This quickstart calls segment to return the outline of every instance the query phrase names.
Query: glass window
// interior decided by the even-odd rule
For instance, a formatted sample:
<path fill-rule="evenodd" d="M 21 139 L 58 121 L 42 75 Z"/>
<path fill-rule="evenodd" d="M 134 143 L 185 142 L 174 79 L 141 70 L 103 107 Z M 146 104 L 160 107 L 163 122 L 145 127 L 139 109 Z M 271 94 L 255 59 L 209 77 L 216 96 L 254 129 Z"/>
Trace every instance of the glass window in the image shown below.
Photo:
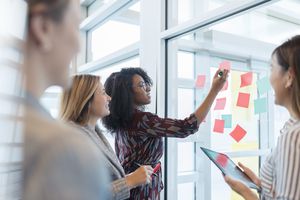
<path fill-rule="evenodd" d="M 169 11 L 171 16 L 169 22 L 169 26 L 172 27 L 190 20 L 196 17 L 202 16 L 206 14 L 211 11 L 213 11 L 225 5 L 238 0 L 229 0 L 225 1 L 219 0 L 168 0 L 169 7 Z"/>
<path fill-rule="evenodd" d="M 194 142 L 178 142 L 178 174 L 185 172 L 194 171 L 195 169 L 195 146 Z"/>
<path fill-rule="evenodd" d="M 179 51 L 177 56 L 177 60 L 178 64 L 177 63 L 178 69 L 178 78 L 194 79 L 194 54 L 189 52 Z"/>
<path fill-rule="evenodd" d="M 140 38 L 140 30 L 139 21 L 140 17 L 139 12 L 140 7 L 139 2 L 132 6 L 128 9 L 119 13 L 110 20 L 92 29 L 88 33 L 88 37 L 90 38 L 89 43 L 90 48 L 88 50 L 88 61 L 93 61 L 102 58 L 131 45 L 137 42 L 139 42 Z"/>
<path fill-rule="evenodd" d="M 178 88 L 178 111 L 177 109 L 178 115 L 177 113 L 178 118 L 183 119 L 189 116 L 194 112 L 194 90 L 192 89 L 182 88 Z"/>
<path fill-rule="evenodd" d="M 178 188 L 177 195 L 178 195 L 177 199 L 180 200 L 194 200 L 195 198 L 195 185 L 192 181 L 191 183 L 186 183 L 178 184 Z"/>
<path fill-rule="evenodd" d="M 92 72 L 92 74 L 99 75 L 101 78 L 101 82 L 104 84 L 106 80 L 113 72 L 117 72 L 121 70 L 122 68 L 135 67 L 140 67 L 140 60 L 138 56 L 136 57 L 130 58 L 126 60 L 120 62 L 112 65 L 110 66 L 106 66 L 105 68 L 97 70 L 97 71 Z"/>
<path fill-rule="evenodd" d="M 270 76 L 269 64 L 271 53 L 277 45 L 300 32 L 300 27 L 298 11 L 300 7 L 300 2 L 293 0 L 280 0 L 270 4 L 266 4 L 243 14 L 213 24 L 200 29 L 194 30 L 189 34 L 174 38 L 168 40 L 168 83 L 169 87 L 168 104 L 173 105 L 176 97 L 178 106 L 167 106 L 170 117 L 182 117 L 200 104 L 209 91 L 213 76 L 218 68 L 225 65 L 230 66 L 230 71 L 227 88 L 221 91 L 213 103 L 205 122 L 200 124 L 199 130 L 196 134 L 185 139 L 168 139 L 169 149 L 170 152 L 176 143 L 177 151 L 177 158 L 190 160 L 180 163 L 178 160 L 177 176 L 180 181 L 184 170 L 190 170 L 200 174 L 204 172 L 203 177 L 195 182 L 195 190 L 192 190 L 195 199 L 200 199 L 203 191 L 204 200 L 208 197 L 213 200 L 222 199 L 242 199 L 227 186 L 219 170 L 212 163 L 208 166 L 193 152 L 192 147 L 198 152 L 198 146 L 205 146 L 217 151 L 227 152 L 235 162 L 242 162 L 258 174 L 260 163 L 267 156 L 260 154 L 274 147 L 280 130 L 285 122 L 289 118 L 289 114 L 284 108 L 274 105 L 274 95 L 272 89 L 268 89 L 265 93 L 260 92 L 259 81 Z M 221 7 L 229 5 L 233 1 L 187 1 L 182 7 L 180 0 L 170 2 L 168 9 L 175 9 L 168 20 L 170 27 L 198 16 L 193 13 L 207 14 L 216 11 Z M 198 75 L 205 76 L 205 85 L 195 88 L 195 80 Z M 260 110 L 254 100 L 266 98 L 267 105 Z M 184 190 L 179 190 L 181 182 L 177 180 L 178 188 L 177 199 L 187 194 Z M 227 99 L 223 108 L 215 108 L 219 99 Z M 196 180 L 191 177 L 186 176 L 184 180 L 192 183 Z M 235 129 L 238 124 L 242 129 L 235 135 Z M 174 199 L 172 193 L 168 191 L 168 198 Z M 250 84 L 245 83 L 251 77 Z M 226 119 L 230 116 L 229 125 Z M 169 172 L 169 176 L 176 174 Z M 195 169 L 191 168 L 194 162 Z M 196 11 L 201 7 L 202 11 Z M 177 68 L 173 66 L 177 62 Z"/>

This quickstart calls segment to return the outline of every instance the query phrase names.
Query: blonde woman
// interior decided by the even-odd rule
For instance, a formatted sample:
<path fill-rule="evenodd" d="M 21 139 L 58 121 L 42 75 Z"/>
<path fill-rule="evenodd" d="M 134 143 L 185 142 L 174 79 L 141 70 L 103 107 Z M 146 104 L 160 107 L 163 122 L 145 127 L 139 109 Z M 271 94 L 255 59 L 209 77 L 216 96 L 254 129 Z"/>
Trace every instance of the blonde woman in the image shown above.
<path fill-rule="evenodd" d="M 97 121 L 103 117 L 109 115 L 109 103 L 111 99 L 106 93 L 104 88 L 100 81 L 100 77 L 92 75 L 77 75 L 73 77 L 73 84 L 69 90 L 64 91 L 61 104 L 61 118 L 65 121 L 70 122 L 84 132 L 98 148 L 100 152 L 104 154 L 106 164 L 109 169 L 112 182 L 113 199 L 126 199 L 130 197 L 130 189 L 150 182 L 153 170 L 151 166 L 140 166 L 137 170 L 130 174 L 126 175 L 113 150 L 105 137 L 97 125 Z"/>

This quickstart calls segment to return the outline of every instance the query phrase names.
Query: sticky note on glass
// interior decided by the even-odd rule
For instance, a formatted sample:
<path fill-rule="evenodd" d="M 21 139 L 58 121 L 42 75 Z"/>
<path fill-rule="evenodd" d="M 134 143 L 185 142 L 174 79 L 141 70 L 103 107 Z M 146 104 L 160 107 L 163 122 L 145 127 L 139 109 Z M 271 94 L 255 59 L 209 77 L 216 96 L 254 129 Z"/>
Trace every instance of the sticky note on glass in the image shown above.
<path fill-rule="evenodd" d="M 219 65 L 219 69 L 225 69 L 230 70 L 231 68 L 231 62 L 226 60 L 222 61 Z"/>
<path fill-rule="evenodd" d="M 216 158 L 216 162 L 220 165 L 225 168 L 227 166 L 228 162 L 228 158 L 223 154 L 218 154 Z"/>
<path fill-rule="evenodd" d="M 265 77 L 257 81 L 257 86 L 259 94 L 261 95 L 269 91 L 270 89 L 271 91 L 271 86 L 269 80 L 269 78 L 267 77 Z"/>
<path fill-rule="evenodd" d="M 257 114 L 267 112 L 267 98 L 265 97 L 266 98 L 261 98 L 254 100 L 254 108 L 255 114 Z"/>
<path fill-rule="evenodd" d="M 226 81 L 221 91 L 227 90 L 228 88 L 228 81 Z"/>
<path fill-rule="evenodd" d="M 213 132 L 224 133 L 224 127 L 225 121 L 224 120 L 216 119 L 215 120 L 215 124 L 214 125 Z"/>
<path fill-rule="evenodd" d="M 241 127 L 242 126 L 237 125 L 234 130 L 230 133 L 230 135 L 236 142 L 240 142 L 241 139 L 243 139 L 247 132 Z"/>
<path fill-rule="evenodd" d="M 197 77 L 196 84 L 196 88 L 203 88 L 205 84 L 206 76 L 204 75 L 198 75 Z"/>
<path fill-rule="evenodd" d="M 252 72 L 247 72 L 249 73 L 242 74 L 241 77 L 241 83 L 240 87 L 244 87 L 248 86 L 252 84 L 253 74 Z"/>
<path fill-rule="evenodd" d="M 231 128 L 232 126 L 232 115 L 222 115 L 222 119 L 225 121 L 224 128 Z"/>
<path fill-rule="evenodd" d="M 225 108 L 226 102 L 226 98 L 218 98 L 220 99 L 216 99 L 216 103 L 214 109 L 215 110 L 223 110 Z"/>
<path fill-rule="evenodd" d="M 250 94 L 248 93 L 241 93 L 241 91 L 238 95 L 237 104 L 237 106 L 247 108 L 249 107 Z"/>

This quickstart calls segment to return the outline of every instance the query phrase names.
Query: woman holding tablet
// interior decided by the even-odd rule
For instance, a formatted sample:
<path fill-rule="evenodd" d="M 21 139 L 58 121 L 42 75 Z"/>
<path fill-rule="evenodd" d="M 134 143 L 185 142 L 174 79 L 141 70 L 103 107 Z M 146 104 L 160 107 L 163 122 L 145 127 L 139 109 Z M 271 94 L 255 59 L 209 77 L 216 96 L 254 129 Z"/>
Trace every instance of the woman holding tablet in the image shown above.
<path fill-rule="evenodd" d="M 285 42 L 274 50 L 272 54 L 270 82 L 275 92 L 275 104 L 285 107 L 289 112 L 290 118 L 285 124 L 278 139 L 277 145 L 268 156 L 260 171 L 260 177 L 258 177 L 248 168 L 240 163 L 238 164 L 257 186 L 261 187 L 261 199 L 292 200 L 300 200 L 300 115 L 300 35 L 297 35 Z M 259 199 L 255 193 L 251 191 L 248 187 L 241 182 L 225 175 L 225 180 L 230 186 L 234 190 L 246 199 L 249 200 Z"/>

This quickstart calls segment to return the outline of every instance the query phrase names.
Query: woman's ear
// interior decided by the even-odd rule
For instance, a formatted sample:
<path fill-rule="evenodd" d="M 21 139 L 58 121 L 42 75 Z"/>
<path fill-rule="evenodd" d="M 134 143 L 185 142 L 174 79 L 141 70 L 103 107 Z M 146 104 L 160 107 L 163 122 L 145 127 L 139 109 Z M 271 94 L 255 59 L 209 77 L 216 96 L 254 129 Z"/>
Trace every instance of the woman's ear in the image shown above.
<path fill-rule="evenodd" d="M 52 46 L 51 37 L 53 29 L 53 21 L 42 14 L 46 12 L 46 7 L 43 5 L 39 4 L 33 8 L 32 15 L 31 19 L 30 20 L 29 32 L 31 39 L 35 42 L 36 46 L 37 47 L 44 52 L 48 52 L 51 50 Z"/>
<path fill-rule="evenodd" d="M 291 88 L 295 77 L 295 75 L 293 67 L 289 67 L 286 75 L 286 79 L 285 88 Z"/>

